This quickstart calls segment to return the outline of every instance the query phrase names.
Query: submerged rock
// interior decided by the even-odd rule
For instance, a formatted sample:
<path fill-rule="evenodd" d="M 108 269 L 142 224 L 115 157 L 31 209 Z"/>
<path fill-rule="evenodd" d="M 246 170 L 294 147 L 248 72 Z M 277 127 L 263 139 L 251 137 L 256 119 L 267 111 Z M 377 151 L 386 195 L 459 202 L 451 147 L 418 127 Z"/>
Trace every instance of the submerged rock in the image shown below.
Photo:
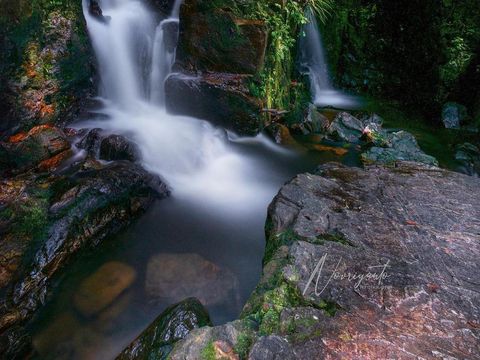
<path fill-rule="evenodd" d="M 452 129 L 458 129 L 467 116 L 467 111 L 465 106 L 455 103 L 445 103 L 442 113 L 442 121 L 444 124 L 445 128 Z"/>
<path fill-rule="evenodd" d="M 388 135 L 380 140 L 385 143 L 387 147 L 382 147 L 374 146 L 361 155 L 362 159 L 365 163 L 372 163 L 391 164 L 397 161 L 412 161 L 431 165 L 438 166 L 438 161 L 432 156 L 426 154 L 422 151 L 413 135 L 405 131 L 399 131 Z"/>
<path fill-rule="evenodd" d="M 129 287 L 135 279 L 136 273 L 133 268 L 125 264 L 117 262 L 109 262 L 100 267 L 95 273 L 81 283 L 79 288 L 75 294 L 74 299 L 74 305 L 83 315 L 90 316 L 99 312 L 115 301 L 115 299 Z"/>
<path fill-rule="evenodd" d="M 227 269 L 220 267 L 197 254 L 159 254 L 151 258 L 147 266 L 146 283 L 146 292 L 153 299 L 161 299 L 166 300 L 170 303 L 177 302 L 187 297 L 193 297 L 197 298 L 206 306 L 214 305 L 224 301 L 238 302 L 238 281 L 234 275 Z"/>
<path fill-rule="evenodd" d="M 172 349 L 174 343 L 186 337 L 192 330 L 206 326 L 211 326 L 211 322 L 207 311 L 196 298 L 190 298 L 168 308 L 117 357 L 118 360 L 137 359 L 165 359 Z"/>

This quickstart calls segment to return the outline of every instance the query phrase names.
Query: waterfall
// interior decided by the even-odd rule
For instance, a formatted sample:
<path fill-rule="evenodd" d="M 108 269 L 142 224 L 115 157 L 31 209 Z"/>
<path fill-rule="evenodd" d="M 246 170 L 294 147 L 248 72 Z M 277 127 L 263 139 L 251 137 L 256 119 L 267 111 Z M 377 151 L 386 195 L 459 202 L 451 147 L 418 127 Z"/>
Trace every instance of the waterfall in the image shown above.
<path fill-rule="evenodd" d="M 304 25 L 301 38 L 299 42 L 300 46 L 300 59 L 301 67 L 309 76 L 312 98 L 312 102 L 316 105 L 322 107 L 327 106 L 344 109 L 352 109 L 360 107 L 362 102 L 360 98 L 346 94 L 334 89 L 330 76 L 321 35 L 319 29 L 318 23 L 315 16 L 311 10 L 307 10 L 306 15 L 308 23 Z"/>
<path fill-rule="evenodd" d="M 156 24 L 155 17 L 141 0 L 103 0 L 101 3 L 103 14 L 109 21 L 96 18 L 88 13 L 88 0 L 83 0 L 84 13 L 89 32 L 99 65 L 101 82 L 99 92 L 104 107 L 100 110 L 109 120 L 92 120 L 80 126 L 99 127 L 107 131 L 123 134 L 138 144 L 142 154 L 143 166 L 150 171 L 161 175 L 172 187 L 174 196 L 198 200 L 203 205 L 210 202 L 224 208 L 226 212 L 236 209 L 250 210 L 257 204 L 265 208 L 276 188 L 270 184 L 255 182 L 249 174 L 268 172 L 267 166 L 259 170 L 257 161 L 239 152 L 235 143 L 240 140 L 223 129 L 216 128 L 206 121 L 184 116 L 175 116 L 166 112 L 164 83 L 171 70 L 175 55 L 175 44 L 179 12 L 182 0 L 176 0 L 170 17 Z M 260 134 L 253 141 L 280 151 L 276 146 L 265 145 L 270 141 Z"/>
<path fill-rule="evenodd" d="M 304 62 L 303 66 L 307 69 L 309 74 L 312 94 L 315 96 L 323 91 L 332 89 L 327 63 L 325 57 L 323 45 L 317 21 L 312 11 L 307 11 L 306 16 L 307 14 L 308 23 L 304 25 L 304 35 L 301 39 L 301 44 L 302 58 Z"/>

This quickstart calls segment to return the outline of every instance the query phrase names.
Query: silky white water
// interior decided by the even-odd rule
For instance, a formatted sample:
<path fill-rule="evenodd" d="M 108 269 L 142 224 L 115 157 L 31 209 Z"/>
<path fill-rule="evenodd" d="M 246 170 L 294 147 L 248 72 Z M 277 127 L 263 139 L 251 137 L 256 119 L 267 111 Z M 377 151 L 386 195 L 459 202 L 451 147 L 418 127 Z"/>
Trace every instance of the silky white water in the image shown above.
<path fill-rule="evenodd" d="M 318 106 L 324 107 L 329 106 L 342 109 L 352 109 L 361 106 L 361 100 L 357 97 L 346 94 L 333 88 L 331 79 L 329 73 L 323 44 L 317 20 L 312 11 L 307 11 L 306 15 L 309 22 L 304 25 L 300 42 L 301 65 L 309 76 L 313 103 Z"/>
<path fill-rule="evenodd" d="M 80 126 L 98 127 L 107 131 L 123 134 L 140 146 L 144 166 L 150 171 L 161 175 L 172 188 L 175 197 L 212 205 L 209 210 L 223 213 L 249 211 L 266 206 L 274 194 L 276 186 L 254 180 L 254 173 L 269 171 L 254 159 L 234 151 L 231 145 L 233 135 L 214 127 L 206 121 L 188 117 L 170 115 L 165 109 L 164 81 L 169 74 L 174 61 L 175 51 L 167 48 L 165 38 L 173 35 L 166 32 L 176 28 L 171 23 L 178 23 L 178 16 L 181 0 L 176 1 L 170 17 L 157 23 L 153 14 L 141 0 L 102 0 L 101 5 L 104 16 L 109 18 L 107 24 L 89 15 L 87 0 L 83 0 L 84 13 L 100 69 L 101 84 L 99 92 L 104 105 L 100 112 L 108 116 L 108 120 L 92 121 Z M 282 151 L 263 136 L 259 136 L 251 141 L 261 142 L 275 151 Z"/>

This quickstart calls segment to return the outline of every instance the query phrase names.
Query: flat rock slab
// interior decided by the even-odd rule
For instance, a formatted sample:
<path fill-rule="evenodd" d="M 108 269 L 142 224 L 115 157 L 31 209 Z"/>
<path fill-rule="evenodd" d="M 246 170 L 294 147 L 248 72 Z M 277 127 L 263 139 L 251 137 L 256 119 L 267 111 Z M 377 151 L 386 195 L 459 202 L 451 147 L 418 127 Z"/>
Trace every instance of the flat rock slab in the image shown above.
<path fill-rule="evenodd" d="M 297 288 L 312 309 L 324 306 L 326 301 L 337 308 L 335 316 L 319 315 L 314 334 L 307 341 L 291 344 L 296 359 L 479 359 L 480 352 L 480 179 L 414 163 L 397 163 L 395 167 L 371 167 L 366 170 L 345 167 L 338 164 L 328 164 L 319 168 L 317 175 L 305 174 L 298 176 L 282 188 L 269 209 L 269 243 L 267 247 L 267 262 L 272 240 L 279 234 L 291 234 L 284 245 L 288 245 L 288 262 L 282 269 L 283 278 Z M 261 353 L 261 342 L 254 345 L 256 353 Z"/>

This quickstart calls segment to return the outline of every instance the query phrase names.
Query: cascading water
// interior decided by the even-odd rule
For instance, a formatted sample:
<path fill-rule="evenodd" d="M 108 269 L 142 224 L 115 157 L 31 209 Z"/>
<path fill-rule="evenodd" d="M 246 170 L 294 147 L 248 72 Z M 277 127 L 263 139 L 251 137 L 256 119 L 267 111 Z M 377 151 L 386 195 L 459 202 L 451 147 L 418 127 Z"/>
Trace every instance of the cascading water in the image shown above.
<path fill-rule="evenodd" d="M 154 17 L 140 0 L 104 0 L 101 5 L 104 15 L 110 17 L 107 24 L 89 14 L 87 0 L 84 0 L 84 11 L 89 31 L 100 66 L 101 85 L 100 94 L 105 105 L 101 112 L 109 117 L 109 121 L 91 122 L 87 125 L 99 127 L 109 131 L 125 134 L 137 143 L 142 151 L 144 167 L 159 174 L 171 185 L 176 197 L 185 196 L 191 199 L 201 195 L 202 202 L 211 201 L 217 204 L 225 200 L 228 193 L 229 210 L 236 194 L 241 194 L 236 209 L 246 206 L 249 200 L 255 203 L 261 199 L 265 200 L 271 196 L 271 191 L 266 189 L 264 184 L 259 184 L 249 180 L 249 172 L 257 171 L 254 162 L 232 150 L 224 130 L 215 128 L 207 122 L 188 117 L 174 116 L 167 113 L 164 107 L 165 99 L 164 82 L 170 71 L 174 60 L 175 48 L 168 44 L 167 37 L 172 37 L 172 31 L 177 31 L 178 17 L 181 0 L 176 0 L 171 16 L 155 26 Z M 266 142 L 260 135 L 256 140 Z"/>
<path fill-rule="evenodd" d="M 328 69 L 321 36 L 316 18 L 312 11 L 308 10 L 306 14 L 309 23 L 304 25 L 300 42 L 301 67 L 307 72 L 309 76 L 313 103 L 318 106 L 323 107 L 329 106 L 342 109 L 350 109 L 359 107 L 362 101 L 357 97 L 345 94 L 333 88 Z"/>

